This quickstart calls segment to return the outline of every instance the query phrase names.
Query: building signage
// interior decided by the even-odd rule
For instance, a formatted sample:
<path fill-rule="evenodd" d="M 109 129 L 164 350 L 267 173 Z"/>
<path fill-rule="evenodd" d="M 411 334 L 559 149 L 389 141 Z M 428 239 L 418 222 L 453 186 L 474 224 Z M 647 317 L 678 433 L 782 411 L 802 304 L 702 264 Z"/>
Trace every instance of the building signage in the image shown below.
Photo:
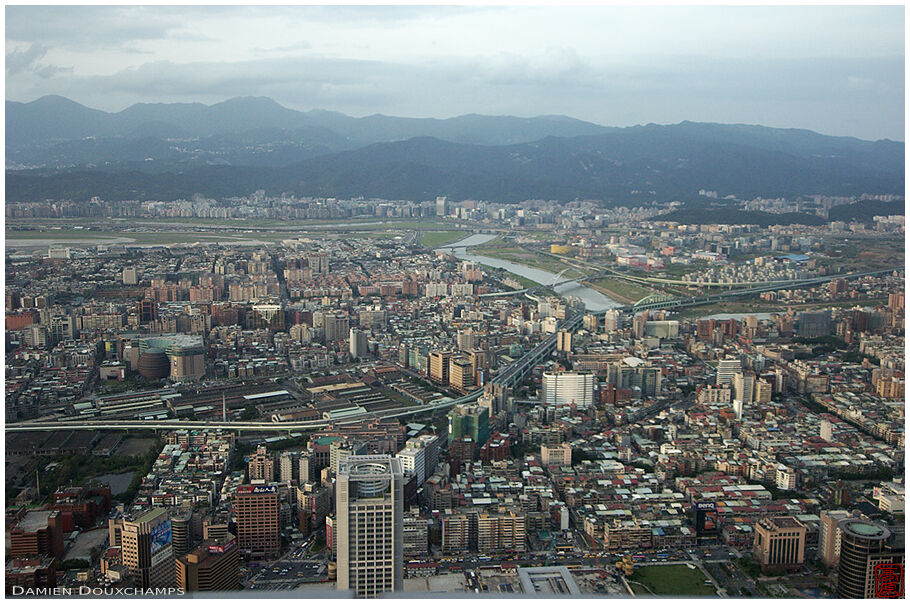
<path fill-rule="evenodd" d="M 172 540 L 171 520 L 169 519 L 151 529 L 150 536 L 150 545 L 151 553 L 153 556 L 162 548 L 170 544 Z"/>
<path fill-rule="evenodd" d="M 222 554 L 234 548 L 236 544 L 236 537 L 227 542 L 222 544 L 212 544 L 208 546 L 209 553 L 218 554 Z"/>

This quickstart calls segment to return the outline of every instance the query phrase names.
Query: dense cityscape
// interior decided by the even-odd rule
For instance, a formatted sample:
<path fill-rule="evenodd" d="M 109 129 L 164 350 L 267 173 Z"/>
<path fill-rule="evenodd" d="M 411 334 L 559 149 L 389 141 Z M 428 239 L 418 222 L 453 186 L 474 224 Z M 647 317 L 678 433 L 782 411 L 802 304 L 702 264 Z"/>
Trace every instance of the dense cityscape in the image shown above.
<path fill-rule="evenodd" d="M 4 271 L 5 594 L 8 599 L 317 599 L 718 598 L 727 600 L 905 598 L 906 15 L 904 5 L 480 4 L 444 5 L 12 5 L 5 7 Z"/>
<path fill-rule="evenodd" d="M 6 314 L 7 589 L 131 590 L 275 590 L 318 596 L 338 591 L 364 598 L 390 592 L 644 595 L 667 593 L 736 597 L 863 596 L 873 578 L 850 575 L 841 562 L 852 539 L 878 561 L 903 560 L 904 348 L 903 215 L 811 226 L 687 225 L 660 219 L 673 205 L 604 211 L 591 204 L 453 202 L 444 197 L 417 203 L 385 200 L 272 199 L 259 194 L 219 205 L 202 200 L 168 205 L 169 215 L 202 220 L 215 204 L 264 219 L 271 208 L 321 222 L 291 229 L 225 222 L 173 225 L 152 220 L 160 204 L 95 203 L 76 218 L 56 204 L 7 205 Z M 865 200 L 816 197 L 793 202 L 824 216 L 830 208 Z M 107 216 L 144 216 L 111 236 Z M 37 225 L 38 215 L 55 218 L 62 226 Z"/>

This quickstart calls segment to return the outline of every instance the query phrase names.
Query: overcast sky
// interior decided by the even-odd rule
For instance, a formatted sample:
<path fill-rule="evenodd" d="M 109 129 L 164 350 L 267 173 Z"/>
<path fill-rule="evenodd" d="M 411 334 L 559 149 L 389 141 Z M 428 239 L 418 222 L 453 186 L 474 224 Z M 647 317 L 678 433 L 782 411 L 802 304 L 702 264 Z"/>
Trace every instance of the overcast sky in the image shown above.
<path fill-rule="evenodd" d="M 828 134 L 904 140 L 904 6 L 652 7 L 589 6 L 585 7 L 354 7 L 6 6 L 6 99 L 25 102 L 55 93 L 104 111 L 119 111 L 136 102 L 217 102 L 236 96 L 267 96 L 294 110 L 329 109 L 357 116 L 376 113 L 417 117 L 448 117 L 468 113 L 521 115 L 562 114 L 610 126 L 690 120 L 805 128 Z"/>

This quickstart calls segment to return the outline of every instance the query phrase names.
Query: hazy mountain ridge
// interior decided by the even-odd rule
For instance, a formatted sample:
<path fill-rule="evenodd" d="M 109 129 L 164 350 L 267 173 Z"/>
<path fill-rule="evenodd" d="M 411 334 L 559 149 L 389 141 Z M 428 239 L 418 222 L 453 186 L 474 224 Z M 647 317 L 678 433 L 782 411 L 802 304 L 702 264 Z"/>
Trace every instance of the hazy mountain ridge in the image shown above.
<path fill-rule="evenodd" d="M 110 133 L 110 119 L 120 120 L 119 131 L 146 135 L 133 140 L 125 135 L 58 142 L 43 148 L 65 159 L 66 171 L 7 171 L 7 198 L 11 201 L 50 198 L 162 199 L 187 198 L 196 193 L 212 196 L 243 195 L 261 188 L 271 193 L 423 199 L 441 196 L 509 201 L 537 198 L 568 200 L 578 198 L 601 199 L 608 203 L 632 204 L 657 198 L 686 198 L 705 188 L 743 197 L 818 194 L 903 193 L 904 143 L 826 136 L 805 130 L 687 122 L 666 126 L 652 124 L 625 128 L 608 128 L 560 116 L 523 118 L 468 115 L 446 120 L 376 117 L 355 118 L 328 111 L 295 112 L 263 98 L 233 99 L 220 104 L 136 105 L 118 114 L 104 114 L 59 97 L 42 99 L 26 105 L 7 102 L 8 140 L 25 126 L 15 122 L 24 111 L 40 122 L 34 132 L 51 132 L 55 125 L 68 137 L 81 128 Z M 156 139 L 153 132 L 170 129 L 199 137 L 184 141 Z M 8 161 L 27 164 L 23 150 L 8 146 Z M 56 121 L 38 117 L 41 107 L 60 107 Z M 477 143 L 476 138 L 501 141 L 497 144 Z M 573 136 L 556 136 L 552 131 L 573 132 Z"/>

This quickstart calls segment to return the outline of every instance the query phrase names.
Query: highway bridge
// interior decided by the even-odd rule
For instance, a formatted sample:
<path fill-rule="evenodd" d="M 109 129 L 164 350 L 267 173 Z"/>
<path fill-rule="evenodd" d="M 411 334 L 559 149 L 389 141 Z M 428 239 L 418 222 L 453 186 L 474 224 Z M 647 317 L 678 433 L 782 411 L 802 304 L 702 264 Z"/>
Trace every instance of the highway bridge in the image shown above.
<path fill-rule="evenodd" d="M 282 432 L 323 429 L 330 425 L 341 425 L 354 423 L 373 418 L 399 418 L 436 412 L 477 400 L 483 391 L 479 389 L 459 398 L 432 404 L 394 408 L 375 412 L 368 412 L 336 420 L 313 420 L 293 422 L 253 422 L 249 421 L 231 422 L 220 420 L 194 421 L 164 420 L 119 420 L 62 418 L 51 421 L 31 421 L 5 424 L 6 432 L 21 432 L 66 429 L 83 430 L 164 429 L 223 429 L 241 431 L 259 431 Z M 554 332 L 512 365 L 503 369 L 492 379 L 492 383 L 510 387 L 514 387 L 524 381 L 534 366 L 544 361 L 556 347 L 557 336 Z M 647 309 L 680 308 L 707 304 L 746 295 L 781 289 L 779 285 L 765 285 L 757 287 L 713 295 L 647 302 L 630 306 L 619 306 L 615 310 L 636 312 Z M 890 273 L 894 268 L 860 273 L 828 276 L 787 282 L 786 288 L 806 287 L 826 282 L 836 278 L 851 279 Z M 584 313 L 576 313 L 560 322 L 559 330 L 575 330 L 580 326 Z M 590 313 L 602 317 L 606 310 Z"/>

